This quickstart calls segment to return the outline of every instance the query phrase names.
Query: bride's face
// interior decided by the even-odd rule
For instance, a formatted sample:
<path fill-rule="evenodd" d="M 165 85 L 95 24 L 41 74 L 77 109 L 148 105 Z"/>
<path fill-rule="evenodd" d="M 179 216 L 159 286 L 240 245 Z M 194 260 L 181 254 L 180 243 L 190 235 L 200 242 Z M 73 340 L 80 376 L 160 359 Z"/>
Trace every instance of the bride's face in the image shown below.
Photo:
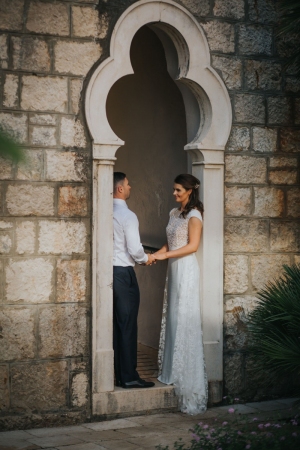
<path fill-rule="evenodd" d="M 173 187 L 173 194 L 175 198 L 175 201 L 179 203 L 185 204 L 188 202 L 190 194 L 191 194 L 192 190 L 186 190 L 182 185 L 178 184 L 175 183 Z"/>

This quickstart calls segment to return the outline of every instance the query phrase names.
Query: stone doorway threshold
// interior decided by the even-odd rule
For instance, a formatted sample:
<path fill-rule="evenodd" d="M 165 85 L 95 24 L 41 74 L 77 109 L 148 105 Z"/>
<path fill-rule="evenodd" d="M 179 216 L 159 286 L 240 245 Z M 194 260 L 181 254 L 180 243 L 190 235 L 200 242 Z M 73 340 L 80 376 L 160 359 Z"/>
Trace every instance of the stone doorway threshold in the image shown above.
<path fill-rule="evenodd" d="M 154 388 L 128 390 L 118 387 L 112 392 L 104 392 L 93 395 L 93 413 L 95 416 L 118 417 L 124 417 L 128 415 L 152 414 L 160 412 L 178 411 L 178 400 L 175 394 L 174 387 L 165 385 L 156 380 L 158 371 L 157 362 L 157 350 L 140 344 L 138 346 L 138 370 L 140 377 L 155 382 Z"/>

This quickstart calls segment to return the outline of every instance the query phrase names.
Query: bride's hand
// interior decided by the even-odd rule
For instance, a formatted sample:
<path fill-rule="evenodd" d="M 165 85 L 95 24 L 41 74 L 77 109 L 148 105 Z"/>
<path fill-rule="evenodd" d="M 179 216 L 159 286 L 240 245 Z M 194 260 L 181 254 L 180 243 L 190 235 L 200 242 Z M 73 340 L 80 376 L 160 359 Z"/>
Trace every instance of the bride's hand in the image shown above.
<path fill-rule="evenodd" d="M 167 257 L 166 253 L 154 253 L 153 255 L 156 261 L 157 260 L 162 260 L 160 261 L 167 259 Z"/>

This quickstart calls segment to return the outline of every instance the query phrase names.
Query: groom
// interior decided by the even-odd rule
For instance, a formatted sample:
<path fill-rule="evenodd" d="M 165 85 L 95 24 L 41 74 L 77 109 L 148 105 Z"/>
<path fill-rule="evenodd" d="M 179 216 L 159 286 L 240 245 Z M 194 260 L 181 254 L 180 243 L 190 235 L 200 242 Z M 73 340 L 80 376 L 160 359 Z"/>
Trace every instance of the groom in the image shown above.
<path fill-rule="evenodd" d="M 116 382 L 117 386 L 121 386 L 128 389 L 135 388 L 146 388 L 154 386 L 154 382 L 148 382 L 140 378 L 136 369 L 137 365 L 137 320 L 140 298 L 139 289 L 134 269 L 135 263 L 146 265 L 151 265 L 155 260 L 154 256 L 145 254 L 144 250 L 140 241 L 139 228 L 139 223 L 136 215 L 127 206 L 126 201 L 130 196 L 130 192 L 131 188 L 125 174 L 121 172 L 114 172 L 113 212 L 114 238 L 113 261 L 113 331 L 114 363 Z"/>

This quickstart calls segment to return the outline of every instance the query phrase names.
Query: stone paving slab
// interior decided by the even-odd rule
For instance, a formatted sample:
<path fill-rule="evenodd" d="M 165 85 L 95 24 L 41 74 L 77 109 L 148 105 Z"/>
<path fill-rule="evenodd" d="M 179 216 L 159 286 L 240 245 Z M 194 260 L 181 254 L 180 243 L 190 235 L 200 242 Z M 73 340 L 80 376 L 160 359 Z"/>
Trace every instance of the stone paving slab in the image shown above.
<path fill-rule="evenodd" d="M 274 411 L 282 409 L 286 409 L 286 405 L 283 403 L 278 402 L 280 401 L 275 400 L 273 401 L 271 401 L 247 403 L 244 405 L 247 407 L 253 408 L 259 411 Z"/>
<path fill-rule="evenodd" d="M 75 437 L 74 437 L 70 435 L 64 434 L 62 435 L 52 436 L 48 436 L 32 438 L 28 439 L 27 442 L 34 444 L 41 448 L 56 447 L 54 446 L 62 445 L 79 444 L 84 443 L 84 441 Z"/>
<path fill-rule="evenodd" d="M 131 419 L 118 419 L 105 422 L 100 422 L 88 424 L 86 424 L 82 425 L 86 428 L 98 431 L 103 430 L 109 430 L 126 428 L 139 426 L 138 420 L 137 422 L 134 417 Z M 146 416 L 141 416 L 144 417 Z"/>
<path fill-rule="evenodd" d="M 47 428 L 42 428 L 32 429 L 26 430 L 26 432 L 29 436 L 31 439 L 33 436 L 38 437 L 48 437 L 66 434 L 79 432 L 82 431 L 88 431 L 86 427 L 83 425 L 76 425 L 72 426 L 61 427 Z"/>

